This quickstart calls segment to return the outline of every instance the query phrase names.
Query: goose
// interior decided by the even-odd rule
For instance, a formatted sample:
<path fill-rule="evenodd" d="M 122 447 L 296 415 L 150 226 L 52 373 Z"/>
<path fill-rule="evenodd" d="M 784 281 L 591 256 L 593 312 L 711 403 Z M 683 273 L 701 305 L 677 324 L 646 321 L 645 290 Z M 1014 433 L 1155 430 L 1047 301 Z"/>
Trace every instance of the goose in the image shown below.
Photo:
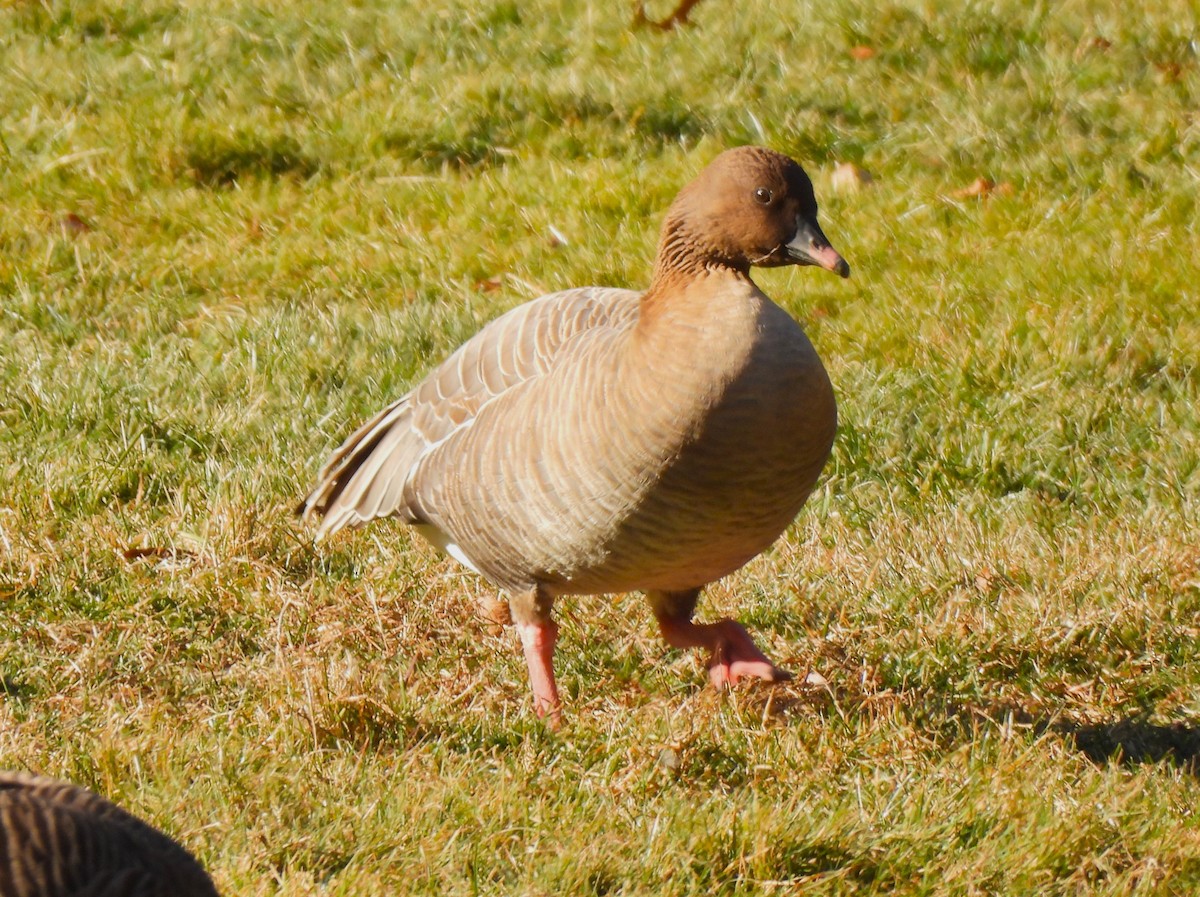
<path fill-rule="evenodd" d="M 67 782 L 21 772 L 0 772 L 0 897 L 217 897 L 218 892 L 201 865 L 181 846 L 166 835 L 89 790 Z"/>
<path fill-rule="evenodd" d="M 771 545 L 799 513 L 830 454 L 837 421 L 835 396 L 826 371 L 801 326 L 751 281 L 751 266 L 812 265 L 849 277 L 849 266 L 821 231 L 812 183 L 797 161 L 768 148 L 745 146 L 724 151 L 680 191 L 665 215 L 649 286 L 643 291 L 589 286 L 552 293 L 522 304 L 484 326 L 411 390 L 354 431 L 320 469 L 315 486 L 297 509 L 304 520 L 319 519 L 318 538 L 383 517 L 397 516 L 433 544 L 505 592 L 527 664 L 536 714 L 557 728 L 562 712 L 552 664 L 558 630 L 551 609 L 559 596 L 644 591 L 665 642 L 674 647 L 706 649 L 709 679 L 719 690 L 746 677 L 776 682 L 790 677 L 772 663 L 734 619 L 699 624 L 693 618 L 702 587 L 740 568 Z"/>

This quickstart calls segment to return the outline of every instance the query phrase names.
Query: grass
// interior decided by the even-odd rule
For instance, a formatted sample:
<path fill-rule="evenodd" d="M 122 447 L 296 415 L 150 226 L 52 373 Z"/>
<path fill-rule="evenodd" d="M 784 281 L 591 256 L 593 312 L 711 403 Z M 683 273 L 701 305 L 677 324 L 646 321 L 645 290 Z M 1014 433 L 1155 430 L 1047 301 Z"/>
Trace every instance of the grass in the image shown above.
<path fill-rule="evenodd" d="M 0 764 L 72 778 L 116 800 L 185 841 L 228 894 L 620 894 L 1183 895 L 1200 888 L 1200 391 L 1199 74 L 1195 10 L 1185 0 L 1159 0 L 1130 17 L 1094 0 L 787 4 L 702 2 L 679 32 L 629 29 L 633 6 L 555 1 L 451 3 L 14 2 L 0 8 L 0 677 Z M 723 147 L 760 142 L 797 155 L 814 175 L 827 232 L 856 272 L 848 283 L 812 270 L 762 271 L 758 282 L 806 325 L 840 394 L 841 430 L 821 487 L 783 541 L 707 594 L 703 612 L 741 616 L 782 664 L 828 681 L 710 694 L 696 658 L 663 648 L 637 596 L 563 602 L 559 666 L 570 722 L 556 735 L 534 720 L 512 634 L 491 635 L 476 617 L 487 586 L 386 523 L 315 547 L 288 515 L 332 445 L 494 315 L 547 290 L 589 283 L 644 284 L 660 214 L 678 188 Z M 876 174 L 869 190 L 837 193 L 830 175 L 845 160 Z M 1012 186 L 981 199 L 957 195 L 979 176 Z"/>

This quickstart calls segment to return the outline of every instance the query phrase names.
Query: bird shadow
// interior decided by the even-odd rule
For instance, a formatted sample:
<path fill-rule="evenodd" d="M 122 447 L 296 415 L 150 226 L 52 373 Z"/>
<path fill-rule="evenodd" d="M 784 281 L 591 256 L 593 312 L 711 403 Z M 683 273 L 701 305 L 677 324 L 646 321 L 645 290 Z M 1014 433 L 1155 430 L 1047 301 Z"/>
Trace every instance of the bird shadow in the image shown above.
<path fill-rule="evenodd" d="M 1181 721 L 1165 724 L 1152 721 L 1149 713 L 1140 713 L 1116 719 L 1084 722 L 1070 718 L 1064 713 L 1037 715 L 1010 706 L 978 707 L 955 706 L 946 709 L 946 720 L 973 727 L 986 720 L 991 725 L 1019 726 L 1038 736 L 1053 735 L 1097 765 L 1117 763 L 1129 768 L 1149 764 L 1168 763 L 1200 778 L 1200 726 Z"/>
<path fill-rule="evenodd" d="M 1194 776 L 1200 777 L 1200 726 L 1178 722 L 1167 725 L 1153 723 L 1142 717 L 1131 717 L 1110 722 L 1084 724 L 1066 721 L 1059 721 L 1046 724 L 1045 728 L 1061 735 L 1078 750 L 1094 762 L 1100 764 L 1117 761 L 1127 766 L 1164 762 L 1173 763 Z"/>
<path fill-rule="evenodd" d="M 762 692 L 754 703 L 766 719 L 781 721 L 815 712 L 825 716 L 875 715 L 881 708 L 919 718 L 953 742 L 972 737 L 981 728 L 1020 728 L 1037 736 L 1052 735 L 1099 766 L 1115 762 L 1129 768 L 1149 764 L 1168 763 L 1192 775 L 1200 778 L 1200 724 L 1182 721 L 1165 723 L 1153 721 L 1149 712 L 1108 719 L 1082 721 L 1070 718 L 1068 710 L 1038 714 L 1010 705 L 966 704 L 919 697 L 913 693 L 887 691 L 879 695 L 848 694 L 832 688 L 815 688 L 801 681 L 780 692 Z"/>

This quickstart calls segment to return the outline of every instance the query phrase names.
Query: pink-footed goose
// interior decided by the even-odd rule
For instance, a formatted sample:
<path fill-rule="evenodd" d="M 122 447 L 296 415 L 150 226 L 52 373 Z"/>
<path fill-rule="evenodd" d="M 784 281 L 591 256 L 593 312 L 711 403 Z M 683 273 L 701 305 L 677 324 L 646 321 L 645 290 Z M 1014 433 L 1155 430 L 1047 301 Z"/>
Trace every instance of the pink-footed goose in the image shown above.
<path fill-rule="evenodd" d="M 19 772 L 0 772 L 0 897 L 217 897 L 217 890 L 200 864 L 179 843 L 87 789 L 65 782 Z"/>
<path fill-rule="evenodd" d="M 646 292 L 592 287 L 557 292 L 520 305 L 483 328 L 412 390 L 354 432 L 326 463 L 299 511 L 323 517 L 319 535 L 394 514 L 415 527 L 424 537 L 507 592 L 525 654 L 538 714 L 557 726 L 561 710 L 551 662 L 557 635 L 551 604 L 560 595 L 645 591 L 665 640 L 672 646 L 708 648 L 710 680 L 718 689 L 747 675 L 773 681 L 788 677 L 759 651 L 743 627 L 729 619 L 703 625 L 692 620 L 701 588 L 741 567 L 775 541 L 804 505 L 830 452 L 836 426 L 835 398 L 824 367 L 800 326 L 758 289 L 749 276 L 750 266 L 817 265 L 847 278 L 850 269 L 820 230 L 812 184 L 798 163 L 773 150 L 745 146 L 722 153 L 678 195 L 665 216 L 651 283 Z"/>

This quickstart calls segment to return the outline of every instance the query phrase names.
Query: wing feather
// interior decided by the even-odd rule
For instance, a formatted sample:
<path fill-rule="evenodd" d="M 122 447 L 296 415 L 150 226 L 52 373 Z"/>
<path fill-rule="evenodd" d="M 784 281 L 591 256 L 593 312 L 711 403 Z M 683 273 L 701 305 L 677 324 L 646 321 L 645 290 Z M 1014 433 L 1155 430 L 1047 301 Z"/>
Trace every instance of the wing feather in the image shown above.
<path fill-rule="evenodd" d="M 332 455 L 319 472 L 316 485 L 297 510 L 304 518 L 323 517 L 318 536 L 394 514 L 412 523 L 422 523 L 419 515 L 404 502 L 405 487 L 423 456 L 473 424 L 481 409 L 522 384 L 544 375 L 552 367 L 566 345 L 595 328 L 629 327 L 636 321 L 639 293 L 629 290 L 589 287 L 549 294 L 518 307 L 490 323 L 429 374 L 418 386 L 362 425 Z"/>

